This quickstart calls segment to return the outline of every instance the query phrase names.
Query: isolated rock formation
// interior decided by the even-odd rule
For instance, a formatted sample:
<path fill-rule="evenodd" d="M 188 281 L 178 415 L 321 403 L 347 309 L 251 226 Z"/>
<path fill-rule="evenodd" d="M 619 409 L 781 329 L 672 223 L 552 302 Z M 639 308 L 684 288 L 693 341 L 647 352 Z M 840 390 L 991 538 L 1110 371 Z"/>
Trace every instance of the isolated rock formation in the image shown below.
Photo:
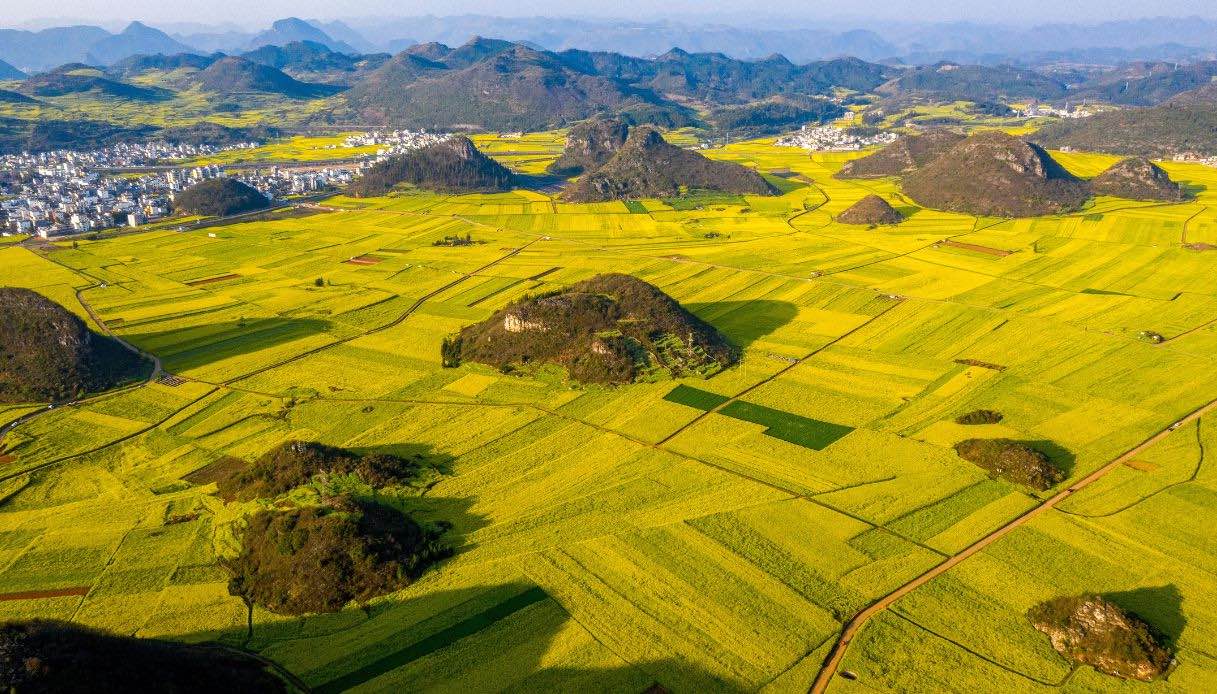
<path fill-rule="evenodd" d="M 1186 193 L 1180 185 L 1171 180 L 1168 174 L 1161 168 L 1147 159 L 1139 157 L 1123 159 L 1092 180 L 1090 184 L 1093 194 L 1111 196 L 1135 200 L 1177 202 L 1187 199 Z"/>
<path fill-rule="evenodd" d="M 1040 147 L 998 131 L 987 131 L 968 137 L 926 165 L 905 176 L 902 181 L 903 191 L 921 205 L 929 208 L 996 217 L 1027 217 L 1064 213 L 1078 210 L 1089 197 L 1088 187 L 1058 164 Z"/>
<path fill-rule="evenodd" d="M 464 361 L 484 363 L 506 371 L 550 364 L 565 367 L 573 380 L 589 383 L 626 383 L 644 378 L 714 373 L 738 360 L 738 351 L 717 330 L 680 306 L 677 302 L 652 285 L 626 274 L 602 274 L 555 292 L 516 301 L 484 321 L 464 328 L 457 336 L 446 341 L 442 349 L 444 366 L 455 366 Z"/>
<path fill-rule="evenodd" d="M 1037 629 L 1047 634 L 1054 649 L 1069 660 L 1091 666 L 1100 672 L 1122 678 L 1149 681 L 1164 673 L 1171 661 L 1171 654 L 1160 642 L 1160 638 L 1145 622 L 1098 595 L 1058 597 L 1035 606 L 1028 613 L 1028 618 Z"/>

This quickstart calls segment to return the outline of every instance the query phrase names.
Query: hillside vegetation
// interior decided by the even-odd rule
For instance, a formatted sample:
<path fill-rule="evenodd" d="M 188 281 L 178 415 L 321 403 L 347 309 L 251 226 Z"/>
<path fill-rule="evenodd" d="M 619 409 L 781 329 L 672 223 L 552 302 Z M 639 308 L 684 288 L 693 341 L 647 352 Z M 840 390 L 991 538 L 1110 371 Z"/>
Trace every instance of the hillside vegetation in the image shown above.
<path fill-rule="evenodd" d="M 105 390 L 137 376 L 143 365 L 141 359 L 112 339 L 92 332 L 79 317 L 42 295 L 27 289 L 0 286 L 0 402 L 41 402 L 69 400 L 90 392 Z"/>
<path fill-rule="evenodd" d="M 897 224 L 903 221 L 903 216 L 885 200 L 877 195 L 871 194 L 866 196 L 837 216 L 837 221 L 844 224 L 859 225 L 888 225 Z"/>
<path fill-rule="evenodd" d="M 1162 159 L 1184 154 L 1207 156 L 1217 156 L 1217 111 L 1212 104 L 1183 102 L 1151 108 L 1108 111 L 1083 119 L 1069 119 L 1047 125 L 1032 136 L 1034 141 L 1045 147 L 1055 149 L 1070 148 L 1074 150 L 1138 156 Z"/>
<path fill-rule="evenodd" d="M 1171 661 L 1171 654 L 1160 642 L 1160 638 L 1148 624 L 1101 596 L 1089 595 L 1058 597 L 1039 604 L 1029 610 L 1026 616 L 1037 629 L 1047 634 L 1054 649 L 1070 661 L 1091 666 L 1103 673 L 1122 678 L 1150 681 L 1164 673 Z"/>
<path fill-rule="evenodd" d="M 86 690 L 100 694 L 140 691 L 185 694 L 224 692 L 231 694 L 261 694 L 287 691 L 285 684 L 259 661 L 234 651 L 213 647 L 118 635 L 64 621 L 36 619 L 25 621 L 11 621 L 0 624 L 0 683 L 6 691 L 23 694 L 44 694 Z"/>
<path fill-rule="evenodd" d="M 1187 198 L 1187 194 L 1179 184 L 1175 183 L 1163 169 L 1145 158 L 1135 157 L 1120 161 L 1089 182 L 1093 193 L 1136 200 L 1172 202 L 1178 202 Z"/>
<path fill-rule="evenodd" d="M 464 361 L 488 364 L 504 370 L 535 367 L 545 363 L 566 367 L 572 380 L 588 383 L 627 383 L 646 377 L 710 375 L 736 362 L 740 353 L 715 328 L 698 318 L 654 286 L 632 276 L 614 273 L 598 275 L 562 290 L 516 301 L 481 323 L 468 326 L 443 346 L 444 365 L 453 367 Z"/>
<path fill-rule="evenodd" d="M 735 163 L 711 160 L 698 153 L 667 143 L 657 130 L 645 126 L 634 129 L 619 150 L 601 167 L 584 175 L 563 194 L 569 200 L 579 202 L 669 197 L 696 190 L 742 194 L 773 195 L 777 191 L 755 171 Z"/>
<path fill-rule="evenodd" d="M 263 209 L 269 206 L 269 200 L 258 190 L 236 179 L 223 177 L 203 181 L 180 192 L 174 198 L 174 211 L 207 216 L 225 216 Z"/>
<path fill-rule="evenodd" d="M 615 119 L 597 119 L 572 126 L 566 138 L 564 152 L 548 168 L 549 172 L 564 176 L 575 176 L 587 171 L 597 169 L 606 163 L 625 144 L 629 131 L 628 126 L 623 121 Z"/>
<path fill-rule="evenodd" d="M 989 131 L 973 135 L 958 143 L 924 166 L 905 176 L 902 181 L 902 190 L 920 205 L 936 209 L 998 217 L 1029 217 L 1063 213 L 1078 210 L 1089 196 L 1087 186 L 1063 168 L 1040 147 L 998 131 Z"/>
<path fill-rule="evenodd" d="M 457 136 L 389 158 L 370 167 L 348 186 L 347 193 L 357 197 L 383 196 L 398 186 L 411 186 L 428 190 L 453 193 L 468 192 L 502 192 L 510 189 L 515 181 L 515 175 L 505 167 L 484 154 L 466 137 Z"/>
<path fill-rule="evenodd" d="M 410 460 L 396 456 L 376 454 L 363 456 L 355 453 L 314 442 L 288 441 L 267 452 L 249 465 L 233 466 L 216 481 L 219 496 L 229 501 L 248 501 L 261 498 L 271 499 L 310 482 L 319 475 L 332 476 L 354 476 L 363 483 L 377 488 L 404 484 L 419 474 L 422 461 L 418 455 Z"/>
<path fill-rule="evenodd" d="M 231 575 L 228 591 L 250 603 L 281 614 L 336 612 L 352 601 L 362 602 L 406 587 L 433 563 L 451 554 L 451 549 L 439 540 L 440 530 L 427 530 L 398 510 L 367 501 L 342 496 L 330 500 L 326 506 L 310 506 L 285 510 L 263 510 L 253 515 L 241 535 L 240 555 L 223 563 Z"/>
<path fill-rule="evenodd" d="M 904 175 L 926 165 L 966 138 L 964 135 L 948 130 L 933 130 L 922 134 L 904 137 L 866 156 L 851 160 L 846 163 L 835 176 L 844 179 L 865 179 Z"/>
<path fill-rule="evenodd" d="M 1023 443 L 1006 439 L 968 439 L 955 444 L 955 451 L 962 458 L 976 464 L 994 475 L 1041 491 L 1046 490 L 1062 481 L 1065 476 L 1062 470 L 1053 464 L 1045 454 Z"/>

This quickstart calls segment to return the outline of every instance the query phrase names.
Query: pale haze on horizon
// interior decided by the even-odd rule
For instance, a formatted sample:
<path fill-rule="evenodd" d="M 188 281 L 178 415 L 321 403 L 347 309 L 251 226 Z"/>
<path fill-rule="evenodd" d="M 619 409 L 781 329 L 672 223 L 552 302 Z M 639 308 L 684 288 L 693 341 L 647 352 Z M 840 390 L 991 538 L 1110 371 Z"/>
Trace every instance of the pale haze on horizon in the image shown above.
<path fill-rule="evenodd" d="M 214 0 L 204 3 L 175 0 L 61 0 L 52 6 L 41 0 L 5 0 L 2 27 L 28 22 L 51 25 L 57 17 L 114 24 L 135 20 L 156 23 L 190 22 L 255 26 L 285 15 L 324 19 L 372 17 L 447 16 L 470 14 L 509 16 L 549 16 L 639 19 L 677 19 L 692 23 L 730 20 L 734 18 L 787 17 L 808 20 L 853 21 L 861 25 L 871 22 L 896 21 L 919 22 L 961 21 L 1028 24 L 1063 22 L 1094 24 L 1110 20 L 1150 17 L 1217 17 L 1217 2 L 1210 0 L 1078 0 L 1063 3 L 1058 0 L 927 0 L 913 4 L 903 0 L 873 0 L 862 7 L 848 8 L 824 4 L 799 7 L 779 6 L 758 0 L 736 0 L 732 2 L 712 2 L 704 0 L 669 0 L 661 5 L 643 5 L 633 12 L 590 0 L 521 0 L 510 2 L 491 0 L 452 0 L 441 5 L 417 0 L 362 0 L 358 3 L 329 0 L 265 0 L 256 4 L 243 0 Z"/>

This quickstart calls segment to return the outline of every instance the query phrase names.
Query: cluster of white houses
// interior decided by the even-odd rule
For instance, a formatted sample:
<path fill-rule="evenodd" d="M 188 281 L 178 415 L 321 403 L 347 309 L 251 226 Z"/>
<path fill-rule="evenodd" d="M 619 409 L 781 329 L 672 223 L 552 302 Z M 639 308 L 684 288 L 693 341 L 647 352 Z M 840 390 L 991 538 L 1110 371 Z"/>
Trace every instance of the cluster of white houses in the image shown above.
<path fill-rule="evenodd" d="M 831 125 L 816 126 L 804 125 L 800 130 L 775 141 L 776 146 L 798 147 L 810 151 L 854 151 L 877 145 L 889 144 L 900 137 L 895 133 L 885 131 L 875 132 L 854 130 Z"/>
<path fill-rule="evenodd" d="M 172 214 L 175 193 L 207 179 L 228 175 L 224 169 L 215 165 L 177 168 L 145 173 L 111 174 L 107 170 L 147 166 L 163 159 L 214 153 L 214 148 L 173 149 L 162 146 L 123 146 L 92 152 L 52 152 L 35 155 L 25 154 L 0 157 L 0 233 L 38 235 L 44 237 L 83 233 L 121 226 L 137 226 Z M 271 167 L 241 172 L 238 177 L 261 191 L 272 200 L 329 189 L 349 183 L 359 170 L 358 164 L 346 166 L 313 166 L 302 168 Z M 116 156 L 115 150 L 139 152 L 138 156 Z"/>

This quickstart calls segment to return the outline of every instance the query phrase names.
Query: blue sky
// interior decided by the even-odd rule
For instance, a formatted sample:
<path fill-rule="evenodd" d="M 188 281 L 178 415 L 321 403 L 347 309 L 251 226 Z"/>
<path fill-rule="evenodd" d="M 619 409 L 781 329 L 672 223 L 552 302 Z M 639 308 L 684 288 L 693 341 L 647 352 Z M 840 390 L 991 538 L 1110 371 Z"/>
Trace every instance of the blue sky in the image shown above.
<path fill-rule="evenodd" d="M 4 11 L 0 23 L 12 25 L 39 18 L 56 17 L 112 22 L 139 19 L 151 22 L 189 22 L 261 24 L 272 18 L 292 15 L 327 19 L 344 17 L 479 14 L 514 16 L 553 15 L 653 18 L 661 13 L 693 23 L 733 16 L 788 15 L 811 19 L 855 19 L 859 25 L 888 20 L 929 21 L 959 20 L 1026 24 L 1059 21 L 1096 23 L 1107 20 L 1151 16 L 1202 16 L 1217 19 L 1217 0 L 867 0 L 863 3 L 814 2 L 775 3 L 771 0 L 665 0 L 660 3 L 606 3 L 601 0 L 447 0 L 441 3 L 424 0 L 212 0 L 58 0 L 52 4 L 43 0 L 3 0 Z"/>

